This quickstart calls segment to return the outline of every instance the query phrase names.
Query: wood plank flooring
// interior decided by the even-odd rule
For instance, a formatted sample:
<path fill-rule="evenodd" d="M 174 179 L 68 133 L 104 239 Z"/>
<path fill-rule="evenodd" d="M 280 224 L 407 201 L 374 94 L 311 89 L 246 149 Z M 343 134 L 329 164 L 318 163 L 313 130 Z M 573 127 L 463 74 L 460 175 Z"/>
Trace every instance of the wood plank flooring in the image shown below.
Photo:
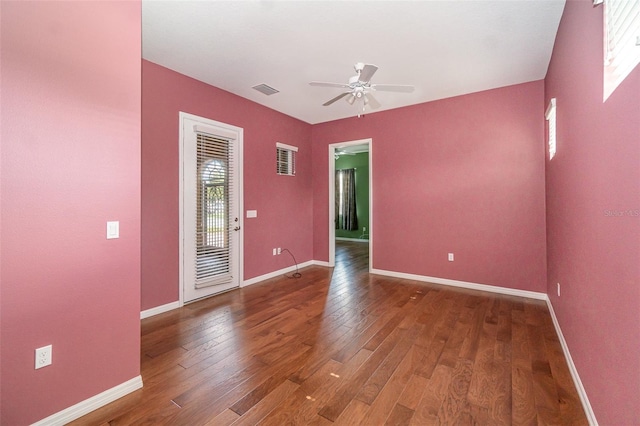
<path fill-rule="evenodd" d="M 567 366 L 545 302 L 370 275 L 368 271 L 368 244 L 340 241 L 336 246 L 336 268 L 310 267 L 301 270 L 301 279 L 282 277 L 206 299 L 142 321 L 141 373 L 145 387 L 75 421 L 75 425 L 381 425 L 588 425 Z"/>

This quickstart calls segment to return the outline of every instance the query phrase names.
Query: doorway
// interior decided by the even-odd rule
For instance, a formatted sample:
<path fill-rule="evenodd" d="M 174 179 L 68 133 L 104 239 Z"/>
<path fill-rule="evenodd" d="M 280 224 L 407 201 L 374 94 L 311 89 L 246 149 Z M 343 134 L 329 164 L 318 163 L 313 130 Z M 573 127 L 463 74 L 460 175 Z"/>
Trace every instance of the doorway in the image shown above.
<path fill-rule="evenodd" d="M 241 163 L 243 130 L 237 127 L 181 112 L 180 117 L 180 305 L 238 287 L 241 281 L 242 243 L 242 180 Z"/>
<path fill-rule="evenodd" d="M 360 152 L 368 152 L 368 172 L 364 175 L 368 181 L 368 211 L 365 222 L 369 225 L 358 225 L 356 233 L 352 232 L 351 238 L 345 240 L 353 242 L 360 240 L 357 244 L 368 244 L 368 269 L 370 273 L 373 267 L 372 262 L 373 230 L 373 187 L 372 183 L 373 169 L 373 160 L 372 138 L 359 140 L 342 142 L 329 145 L 329 212 L 328 216 L 329 220 L 329 250 L 328 263 L 331 267 L 335 266 L 336 258 L 336 208 L 340 209 L 342 207 L 336 205 L 336 162 L 337 158 L 343 155 L 349 155 L 356 154 Z"/>

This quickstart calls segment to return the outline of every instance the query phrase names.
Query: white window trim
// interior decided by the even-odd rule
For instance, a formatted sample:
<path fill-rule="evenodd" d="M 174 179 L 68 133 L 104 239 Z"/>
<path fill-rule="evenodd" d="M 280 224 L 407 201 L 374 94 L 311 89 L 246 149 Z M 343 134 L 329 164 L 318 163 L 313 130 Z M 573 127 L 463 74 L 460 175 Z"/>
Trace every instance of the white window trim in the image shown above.
<path fill-rule="evenodd" d="M 298 152 L 298 147 L 290 145 L 285 144 L 280 142 L 276 142 L 276 147 L 296 152 Z"/>
<path fill-rule="evenodd" d="M 556 153 L 557 149 L 557 143 L 556 120 L 556 98 L 551 98 L 549 104 L 545 113 L 545 118 L 548 122 L 548 142 L 549 160 L 553 159 Z"/>

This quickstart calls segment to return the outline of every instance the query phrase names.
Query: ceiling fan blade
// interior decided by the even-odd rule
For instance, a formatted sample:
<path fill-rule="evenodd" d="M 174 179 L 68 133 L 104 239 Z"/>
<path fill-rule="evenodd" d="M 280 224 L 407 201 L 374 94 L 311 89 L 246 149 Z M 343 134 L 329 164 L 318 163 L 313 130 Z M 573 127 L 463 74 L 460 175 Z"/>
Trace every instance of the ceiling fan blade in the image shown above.
<path fill-rule="evenodd" d="M 323 106 L 328 106 L 332 104 L 342 98 L 351 93 L 349 92 L 345 92 L 341 94 L 324 103 Z"/>
<path fill-rule="evenodd" d="M 410 85 L 404 85 L 384 84 L 372 84 L 371 89 L 379 91 L 399 92 L 406 93 L 410 93 L 414 91 L 415 87 Z"/>
<path fill-rule="evenodd" d="M 347 84 L 338 83 L 324 82 L 313 81 L 309 83 L 312 86 L 327 87 L 346 88 L 351 87 Z"/>
<path fill-rule="evenodd" d="M 359 79 L 358 80 L 363 83 L 368 83 L 378 69 L 378 67 L 374 65 L 370 64 L 365 64 L 362 70 L 359 75 Z"/>
<path fill-rule="evenodd" d="M 365 105 L 369 105 L 372 109 L 376 109 L 380 107 L 381 107 L 381 105 L 375 98 L 371 93 L 367 93 L 364 95 L 365 99 Z"/>

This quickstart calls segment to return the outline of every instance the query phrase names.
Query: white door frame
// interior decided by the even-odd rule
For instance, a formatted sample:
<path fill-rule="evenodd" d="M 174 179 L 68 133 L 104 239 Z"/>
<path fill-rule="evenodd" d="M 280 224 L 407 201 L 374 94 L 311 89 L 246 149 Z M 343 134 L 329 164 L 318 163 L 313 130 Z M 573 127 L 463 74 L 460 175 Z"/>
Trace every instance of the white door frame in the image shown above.
<path fill-rule="evenodd" d="M 369 179 L 369 269 L 371 273 L 373 269 L 373 237 L 374 233 L 373 212 L 373 159 L 373 147 L 372 138 L 334 143 L 329 145 L 329 207 L 328 211 L 329 233 L 329 248 L 328 263 L 330 267 L 335 267 L 335 154 L 337 149 L 357 145 L 368 145 Z"/>
<path fill-rule="evenodd" d="M 238 261 L 238 288 L 243 284 L 243 257 L 244 259 L 243 236 L 244 227 L 243 220 L 243 214 L 244 210 L 243 201 L 243 128 L 238 127 L 180 111 L 179 114 L 179 139 L 178 143 L 179 149 L 179 281 L 178 283 L 179 303 L 180 308 L 184 305 L 184 236 L 184 148 L 183 119 L 187 119 L 199 121 L 205 124 L 221 128 L 237 135 L 237 151 L 238 163 L 237 167 L 238 171 L 237 181 L 238 197 L 238 215 L 240 230 L 239 229 L 238 248 L 239 252 Z"/>

